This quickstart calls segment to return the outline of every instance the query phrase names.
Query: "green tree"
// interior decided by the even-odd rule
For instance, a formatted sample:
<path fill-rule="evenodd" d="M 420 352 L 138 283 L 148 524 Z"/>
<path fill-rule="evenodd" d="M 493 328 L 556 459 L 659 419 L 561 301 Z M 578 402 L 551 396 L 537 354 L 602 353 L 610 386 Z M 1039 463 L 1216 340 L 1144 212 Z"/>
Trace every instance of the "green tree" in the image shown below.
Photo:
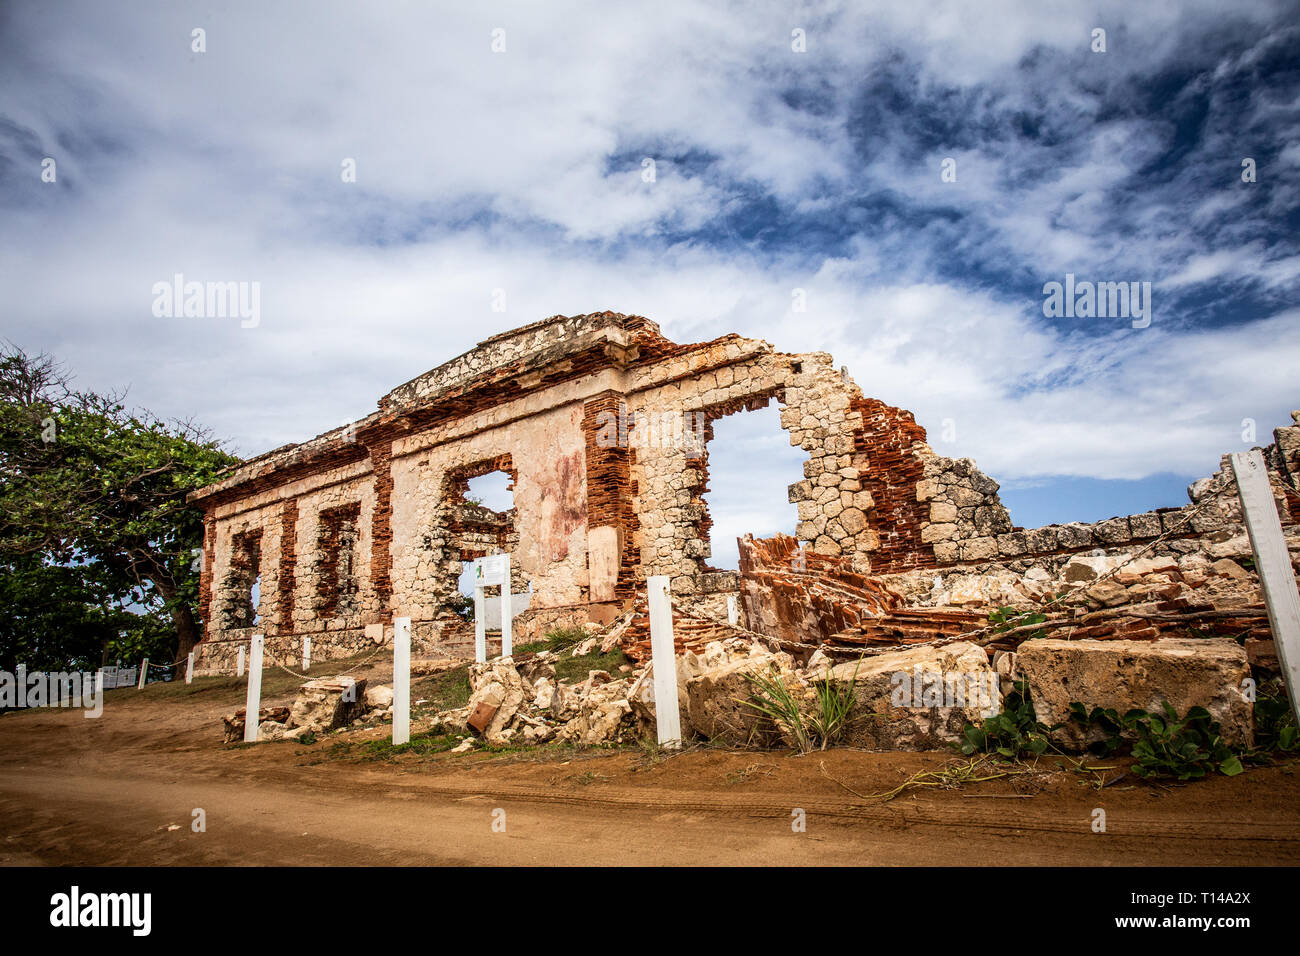
<path fill-rule="evenodd" d="M 0 354 L 0 574 L 7 589 L 32 588 L 36 592 L 18 605 L 41 637 L 41 654 L 73 659 L 84 655 L 87 641 L 95 639 L 106 649 L 116 640 L 127 648 L 155 646 L 159 639 L 156 617 L 170 623 L 169 650 L 182 659 L 200 638 L 197 615 L 202 515 L 184 501 L 188 492 L 207 483 L 237 461 L 202 429 L 187 421 L 166 423 L 145 411 L 128 410 L 121 395 L 74 391 L 63 368 L 46 355 L 31 356 L 10 344 Z M 41 594 L 61 594 L 81 610 L 58 611 L 57 602 L 42 601 Z M 59 639 L 59 627 L 76 630 Z"/>

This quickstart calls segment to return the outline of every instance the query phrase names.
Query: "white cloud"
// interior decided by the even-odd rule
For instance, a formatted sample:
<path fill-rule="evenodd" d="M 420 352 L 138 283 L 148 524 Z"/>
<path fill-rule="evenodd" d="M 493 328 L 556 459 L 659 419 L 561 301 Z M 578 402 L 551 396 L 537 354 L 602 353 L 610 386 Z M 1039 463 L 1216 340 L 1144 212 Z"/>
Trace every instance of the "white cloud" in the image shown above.
<path fill-rule="evenodd" d="M 1099 122 L 1098 105 L 1220 20 L 1213 2 L 1169 10 L 1111 2 L 1088 12 L 1074 5 L 892 5 L 853 15 L 825 6 L 676 4 L 653 13 L 612 6 L 509 4 L 488 9 L 311 3 L 228 9 L 159 4 L 122 11 L 90 3 L 59 17 L 38 6 L 11 5 L 0 63 L 1 114 L 59 156 L 61 187 L 45 190 L 17 147 L 0 153 L 31 181 L 8 180 L 0 240 L 9 339 L 65 357 L 88 388 L 131 384 L 132 399 L 161 413 L 205 420 L 247 455 L 310 436 L 365 412 L 387 390 L 501 330 L 552 314 L 611 309 L 648 315 L 683 342 L 739 330 L 788 351 L 830 350 L 870 395 L 915 411 L 940 453 L 972 456 L 994 477 L 1199 475 L 1235 442 L 1241 416 L 1271 427 L 1297 399 L 1288 371 L 1300 366 L 1296 312 L 1222 329 L 1187 330 L 1159 305 L 1150 330 L 1098 325 L 1072 332 L 1042 320 L 1038 288 L 1068 270 L 1107 279 L 1116 267 L 1169 291 L 1242 278 L 1278 294 L 1296 285 L 1300 259 L 1242 231 L 1255 222 L 1243 190 L 1190 191 L 1176 178 L 1144 190 L 1140 171 L 1170 150 L 1172 127 L 1131 104 Z M 862 87 L 901 58 L 922 91 L 958 89 L 956 138 L 950 149 L 892 121 L 868 131 L 875 154 L 861 157 L 850 117 Z M 152 318 L 150 286 L 179 272 L 191 278 L 261 282 L 263 324 Z M 831 236 L 769 242 L 765 238 L 805 219 Z M 1239 10 L 1233 23 L 1269 23 L 1282 6 L 1265 2 Z M 1094 21 L 1108 25 L 1110 53 L 1091 59 L 1086 46 Z M 1034 141 L 1009 134 L 1015 116 L 1053 126 Z M 958 158 L 958 184 L 939 182 L 938 159 Z M 792 26 L 809 30 L 809 53 L 789 50 Z M 192 27 L 207 28 L 208 53 L 189 52 Z M 508 53 L 490 53 L 490 30 L 506 27 Z M 1230 132 L 1213 128 L 1206 148 L 1230 151 Z M 789 312 L 794 287 L 807 289 L 809 312 Z M 340 182 L 340 161 L 356 158 L 359 182 Z M 1241 121 L 1257 121 L 1279 106 L 1253 103 Z M 657 182 L 641 181 L 641 157 L 656 158 Z M 951 447 L 936 439 L 945 417 L 958 427 Z M 509 312 L 492 313 L 489 297 L 504 288 Z M 754 223 L 764 200 L 783 211 Z M 1285 214 L 1288 191 L 1269 200 Z M 990 279 L 1001 268 L 1026 277 Z"/>

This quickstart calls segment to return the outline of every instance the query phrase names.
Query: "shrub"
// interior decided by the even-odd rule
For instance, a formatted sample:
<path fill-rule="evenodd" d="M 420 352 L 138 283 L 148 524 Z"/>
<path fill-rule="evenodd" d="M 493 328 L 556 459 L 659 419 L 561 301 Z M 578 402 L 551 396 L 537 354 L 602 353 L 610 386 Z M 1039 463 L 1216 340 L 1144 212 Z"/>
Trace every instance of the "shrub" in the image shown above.
<path fill-rule="evenodd" d="M 1292 753 L 1300 749 L 1300 733 L 1297 729 L 1288 694 L 1280 680 L 1275 679 L 1260 685 L 1254 707 L 1256 750 Z"/>
<path fill-rule="evenodd" d="M 822 680 L 817 680 L 807 694 L 800 695 L 790 689 L 781 674 L 774 670 L 766 674 L 746 674 L 745 678 L 754 690 L 752 697 L 745 703 L 770 720 L 779 732 L 792 738 L 801 754 L 817 749 L 823 750 L 841 740 L 849 727 L 856 702 L 855 685 L 857 667 L 849 679 L 836 679 L 828 669 Z"/>
<path fill-rule="evenodd" d="M 1131 711 L 1124 718 L 1125 724 L 1136 731 L 1137 738 L 1133 745 L 1134 773 L 1144 778 L 1168 776 L 1181 780 L 1199 779 L 1216 769 L 1227 776 L 1234 776 L 1244 771 L 1240 759 L 1222 740 L 1219 726 L 1204 707 L 1194 706 L 1181 718 L 1166 700 L 1162 705 L 1164 715 L 1150 714 Z"/>
<path fill-rule="evenodd" d="M 1232 777 L 1243 770 L 1240 757 L 1227 746 L 1220 735 L 1220 726 L 1205 708 L 1194 705 L 1182 718 L 1167 701 L 1162 701 L 1162 713 L 1156 714 L 1139 709 L 1130 710 L 1121 717 L 1114 709 L 1097 707 L 1090 712 L 1079 702 L 1070 703 L 1070 720 L 1088 731 L 1099 728 L 1105 737 L 1088 745 L 1088 751 L 1099 756 L 1108 756 L 1121 750 L 1125 742 L 1122 735 L 1126 732 L 1134 738 L 1131 749 L 1134 760 L 1133 773 L 1142 778 L 1171 777 L 1180 780 L 1199 779 L 1216 770 Z"/>
<path fill-rule="evenodd" d="M 998 715 L 984 720 L 981 725 L 968 724 L 963 728 L 961 742 L 957 745 L 963 754 L 995 753 L 1007 758 L 1015 758 L 1024 752 L 1036 756 L 1045 752 L 1049 744 L 1047 736 L 1050 729 L 1037 720 L 1027 681 L 1021 680 L 1015 683 L 1013 691 L 1005 697 L 1002 710 Z"/>

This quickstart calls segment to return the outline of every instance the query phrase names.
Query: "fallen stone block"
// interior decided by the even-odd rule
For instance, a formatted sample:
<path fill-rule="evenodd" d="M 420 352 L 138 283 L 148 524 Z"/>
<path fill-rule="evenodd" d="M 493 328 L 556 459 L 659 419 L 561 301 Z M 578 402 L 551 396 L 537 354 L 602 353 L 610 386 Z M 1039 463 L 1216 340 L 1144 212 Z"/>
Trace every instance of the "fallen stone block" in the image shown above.
<path fill-rule="evenodd" d="M 241 708 L 236 711 L 223 717 L 224 742 L 229 743 L 243 741 L 246 719 L 246 708 Z M 290 710 L 287 706 L 259 708 L 259 730 L 263 723 L 270 722 L 283 725 L 288 722 L 290 715 Z"/>
<path fill-rule="evenodd" d="M 314 733 L 320 734 L 345 726 L 362 715 L 366 708 L 366 681 L 345 676 L 314 679 L 301 686 L 297 697 L 292 706 L 289 722 L 290 727 L 307 727 Z"/>
<path fill-rule="evenodd" d="M 837 665 L 828 672 L 833 679 L 853 682 L 856 704 L 845 743 L 870 750 L 939 750 L 960 739 L 963 728 L 997 714 L 1001 708 L 1000 676 L 990 665 L 986 651 L 970 642 L 956 642 L 945 645 L 908 648 Z"/>
<path fill-rule="evenodd" d="M 792 658 L 785 653 L 765 653 L 733 660 L 689 678 L 686 682 L 687 715 L 691 730 L 709 739 L 739 745 L 753 742 L 763 722 L 761 713 L 748 703 L 755 691 L 750 677 L 771 674 L 779 677 L 796 697 L 801 697 L 806 688 L 795 670 Z"/>
<path fill-rule="evenodd" d="M 1251 674 L 1245 649 L 1230 639 L 1168 638 L 1154 641 L 1037 639 L 1021 643 L 1016 656 L 1016 669 L 1027 680 L 1038 721 L 1050 726 L 1061 723 L 1052 738 L 1067 748 L 1082 749 L 1087 743 L 1101 738 L 1098 732 L 1086 736 L 1083 729 L 1069 721 L 1069 704 L 1078 701 L 1090 711 L 1095 707 L 1112 708 L 1121 715 L 1134 708 L 1161 714 L 1165 700 L 1182 716 L 1193 706 L 1203 706 L 1220 725 L 1225 742 L 1234 747 L 1250 747 L 1253 741 L 1253 706 L 1244 696 L 1243 683 Z"/>
<path fill-rule="evenodd" d="M 393 687 L 381 685 L 374 687 L 368 687 L 365 692 L 365 700 L 368 710 L 383 711 L 391 709 L 394 698 Z"/>
<path fill-rule="evenodd" d="M 285 724 L 273 721 L 259 721 L 257 738 L 258 742 L 276 741 L 284 738 L 286 733 L 287 728 Z"/>

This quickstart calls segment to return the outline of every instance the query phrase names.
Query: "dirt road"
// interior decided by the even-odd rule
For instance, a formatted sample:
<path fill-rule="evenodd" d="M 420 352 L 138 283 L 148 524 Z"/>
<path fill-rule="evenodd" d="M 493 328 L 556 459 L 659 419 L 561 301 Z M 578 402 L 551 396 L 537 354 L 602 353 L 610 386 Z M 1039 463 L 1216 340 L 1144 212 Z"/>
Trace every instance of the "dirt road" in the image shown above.
<path fill-rule="evenodd" d="M 404 755 L 375 761 L 330 753 L 336 741 L 382 738 L 381 729 L 301 744 L 223 745 L 220 714 L 234 708 L 226 691 L 172 695 L 152 687 L 110 692 L 102 719 L 88 720 L 78 711 L 20 711 L 0 716 L 0 863 L 11 865 L 304 864 L 794 864 L 1293 865 L 1300 862 L 1300 778 L 1293 763 L 1171 788 L 1156 788 L 1127 778 L 1100 791 L 1081 775 L 1052 768 L 949 790 L 909 792 L 888 802 L 870 795 L 895 788 L 913 773 L 953 762 L 948 754 L 871 754 L 840 750 L 814 756 L 701 750 L 660 760 L 639 751 L 526 754 Z M 1093 832 L 1094 809 L 1106 810 L 1106 832 Z M 206 832 L 193 832 L 194 810 L 203 810 Z M 797 809 L 806 817 L 806 832 L 796 832 Z"/>

